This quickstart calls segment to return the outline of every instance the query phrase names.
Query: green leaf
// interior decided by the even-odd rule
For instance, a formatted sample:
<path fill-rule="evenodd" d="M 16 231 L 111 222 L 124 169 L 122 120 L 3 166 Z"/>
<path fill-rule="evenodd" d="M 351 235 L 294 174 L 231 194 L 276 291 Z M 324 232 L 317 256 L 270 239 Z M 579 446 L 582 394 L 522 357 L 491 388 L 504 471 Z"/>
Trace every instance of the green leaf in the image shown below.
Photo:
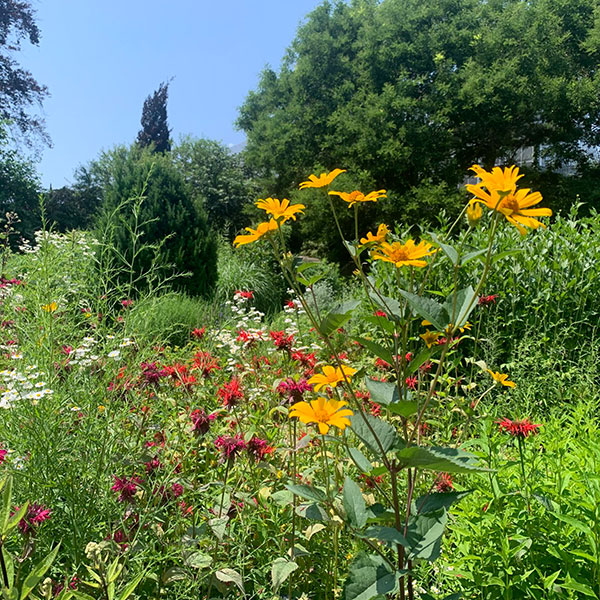
<path fill-rule="evenodd" d="M 350 457 L 358 468 L 364 473 L 369 473 L 373 470 L 373 466 L 360 450 L 351 447 L 347 449 Z"/>
<path fill-rule="evenodd" d="M 378 357 L 390 364 L 392 364 L 394 361 L 392 354 L 390 351 L 380 344 L 371 340 L 358 336 L 353 338 L 354 340 L 358 342 L 366 348 L 373 354 Z"/>
<path fill-rule="evenodd" d="M 271 495 L 270 498 L 273 502 L 279 506 L 286 506 L 290 505 L 293 501 L 293 494 L 287 490 L 279 490 Z"/>
<path fill-rule="evenodd" d="M 213 560 L 211 556 L 199 551 L 197 551 L 190 554 L 185 557 L 184 561 L 186 565 L 192 568 L 198 569 L 202 569 L 206 568 L 212 564 Z"/>
<path fill-rule="evenodd" d="M 145 572 L 142 572 L 135 577 L 131 582 L 127 584 L 119 596 L 119 600 L 126 600 L 135 590 L 141 581 L 145 574 Z"/>
<path fill-rule="evenodd" d="M 273 591 L 276 593 L 284 582 L 285 582 L 292 572 L 293 572 L 298 568 L 298 564 L 285 558 L 279 557 L 273 562 L 271 572 Z"/>
<path fill-rule="evenodd" d="M 364 442 L 367 447 L 377 455 L 381 455 L 381 450 L 377 440 L 378 439 L 385 453 L 393 448 L 398 441 L 397 435 L 394 427 L 390 424 L 372 415 L 367 414 L 363 415 L 356 413 L 350 417 L 352 431 Z M 365 419 L 371 427 L 373 431 L 365 424 Z"/>
<path fill-rule="evenodd" d="M 403 315 L 403 310 L 400 304 L 397 300 L 369 290 L 369 296 L 388 316 L 393 318 L 396 320 L 401 320 Z M 376 286 L 375 282 L 371 281 L 373 285 Z"/>
<path fill-rule="evenodd" d="M 224 537 L 229 519 L 226 515 L 222 517 L 217 517 L 209 519 L 208 523 L 212 531 L 220 542 Z"/>
<path fill-rule="evenodd" d="M 358 485 L 348 477 L 346 477 L 343 488 L 343 503 L 344 509 L 352 525 L 356 528 L 361 529 L 366 524 L 367 518 L 366 505 L 361 491 Z"/>
<path fill-rule="evenodd" d="M 440 556 L 441 550 L 441 541 L 447 520 L 447 511 L 443 508 L 435 512 L 431 512 L 426 514 L 412 515 L 409 519 L 406 537 L 409 543 L 409 554 L 408 558 L 412 560 L 419 559 L 430 561 L 434 561 Z"/>
<path fill-rule="evenodd" d="M 395 330 L 395 326 L 394 322 L 385 317 L 381 316 L 370 315 L 361 318 L 361 322 L 369 323 L 389 334 L 393 334 Z"/>
<path fill-rule="evenodd" d="M 117 579 L 120 574 L 122 570 L 124 565 L 119 564 L 119 560 L 117 557 L 111 564 L 107 570 L 106 578 L 108 583 L 112 583 Z"/>
<path fill-rule="evenodd" d="M 487 248 L 486 248 L 478 250 L 467 253 L 462 257 L 461 261 L 461 265 L 465 265 L 466 264 L 472 260 L 479 257 L 487 252 Z"/>
<path fill-rule="evenodd" d="M 423 364 L 430 358 L 434 351 L 434 349 L 424 348 L 408 363 L 407 368 L 407 375 L 410 375 L 418 370 L 419 367 Z"/>
<path fill-rule="evenodd" d="M 360 300 L 354 300 L 352 301 L 346 302 L 334 309 L 324 318 L 319 327 L 320 333 L 324 336 L 328 336 L 346 323 L 351 317 L 353 310 L 360 305 Z"/>
<path fill-rule="evenodd" d="M 383 558 L 377 555 L 368 555 L 361 552 L 349 566 L 349 575 L 345 585 L 345 600 L 367 600 L 393 593 L 397 590 L 399 577 L 401 572 L 393 570 Z"/>
<path fill-rule="evenodd" d="M 492 265 L 499 261 L 507 257 L 516 255 L 522 252 L 521 248 L 515 250 L 508 250 L 504 251 L 492 256 L 491 261 Z"/>
<path fill-rule="evenodd" d="M 23 517 L 24 517 L 28 510 L 29 502 L 25 502 L 14 515 L 10 518 L 8 522 L 4 527 L 4 535 L 6 535 L 15 528 L 17 527 Z"/>
<path fill-rule="evenodd" d="M 2 507 L 0 515 L 0 521 L 2 537 L 5 537 L 7 532 L 7 525 L 9 520 L 12 507 L 12 477 L 9 476 L 3 483 L 2 500 Z"/>
<path fill-rule="evenodd" d="M 444 331 L 448 325 L 449 317 L 444 307 L 433 299 L 413 294 L 399 288 L 398 292 L 407 300 L 413 311 L 425 319 L 432 323 L 433 327 L 439 331 Z"/>
<path fill-rule="evenodd" d="M 409 541 L 395 528 L 383 526 L 371 526 L 364 531 L 364 537 L 390 543 L 399 544 L 405 547 L 409 547 Z"/>
<path fill-rule="evenodd" d="M 450 260 L 453 265 L 457 265 L 459 257 L 458 253 L 451 245 L 447 244 L 441 242 L 435 233 L 429 232 L 428 234 L 437 246 L 439 246 L 446 255 Z"/>
<path fill-rule="evenodd" d="M 322 501 L 326 500 L 326 494 L 322 490 L 307 485 L 301 484 L 285 484 L 286 489 L 290 491 L 294 494 L 308 500 Z"/>
<path fill-rule="evenodd" d="M 370 399 L 378 404 L 386 406 L 394 402 L 398 402 L 400 397 L 396 383 L 378 381 L 365 376 L 365 384 L 370 394 Z"/>
<path fill-rule="evenodd" d="M 49 554 L 36 565 L 25 579 L 21 588 L 20 600 L 25 600 L 41 580 L 56 558 L 60 546 L 60 542 Z"/>
<path fill-rule="evenodd" d="M 475 298 L 475 290 L 470 286 L 461 290 L 457 294 L 457 308 L 458 306 L 457 317 L 455 320 L 455 327 L 462 327 L 466 324 L 471 313 L 477 305 Z"/>
<path fill-rule="evenodd" d="M 309 520 L 317 521 L 326 522 L 330 520 L 328 515 L 324 508 L 318 503 L 313 502 L 311 503 L 302 503 L 296 507 L 296 512 L 300 517 L 305 518 Z"/>
<path fill-rule="evenodd" d="M 397 452 L 397 457 L 400 462 L 406 466 L 433 470 L 451 473 L 478 472 L 485 472 L 490 470 L 477 465 L 475 456 L 462 450 L 457 448 L 427 447 L 411 446 L 403 449 Z"/>
<path fill-rule="evenodd" d="M 243 594 L 245 594 L 244 586 L 242 578 L 240 574 L 236 571 L 232 569 L 228 568 L 224 568 L 219 570 L 215 573 L 216 578 L 220 581 L 227 583 L 234 583 Z"/>
<path fill-rule="evenodd" d="M 433 493 L 418 498 L 414 503 L 414 510 L 419 514 L 425 514 L 435 512 L 441 508 L 448 510 L 452 504 L 459 501 L 468 495 L 471 491 L 464 491 L 462 492 L 455 492 Z"/>
<path fill-rule="evenodd" d="M 561 588 L 576 591 L 588 597 L 598 598 L 598 597 L 591 587 L 579 582 L 572 580 L 570 581 L 566 581 L 560 584 L 559 584 Z"/>

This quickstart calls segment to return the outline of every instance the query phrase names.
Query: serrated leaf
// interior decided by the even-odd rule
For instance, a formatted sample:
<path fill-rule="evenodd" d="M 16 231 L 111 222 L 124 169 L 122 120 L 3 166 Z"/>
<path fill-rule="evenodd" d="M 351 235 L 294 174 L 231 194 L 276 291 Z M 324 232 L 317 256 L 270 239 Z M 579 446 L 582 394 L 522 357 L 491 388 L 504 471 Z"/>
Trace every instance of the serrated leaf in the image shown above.
<path fill-rule="evenodd" d="M 319 326 L 320 333 L 324 336 L 328 336 L 346 323 L 350 319 L 355 308 L 360 305 L 360 300 L 354 300 L 343 303 L 331 311 L 323 320 Z"/>
<path fill-rule="evenodd" d="M 298 567 L 297 563 L 284 558 L 279 557 L 273 562 L 271 572 L 273 591 L 276 593 L 282 585 L 287 579 Z"/>
<path fill-rule="evenodd" d="M 350 457 L 358 468 L 364 473 L 370 473 L 374 467 L 361 451 L 355 448 L 349 447 L 348 449 L 348 453 Z"/>
<path fill-rule="evenodd" d="M 394 427 L 390 424 L 372 415 L 355 413 L 350 418 L 352 431 L 364 442 L 367 447 L 377 455 L 381 455 L 381 449 L 377 441 L 378 439 L 385 453 L 390 450 L 398 443 L 398 438 Z M 364 422 L 367 421 L 371 428 Z"/>
<path fill-rule="evenodd" d="M 406 466 L 445 472 L 450 473 L 479 472 L 486 472 L 490 470 L 477 465 L 475 456 L 460 449 L 456 448 L 428 447 L 412 446 L 398 451 L 396 455 L 400 463 Z"/>
<path fill-rule="evenodd" d="M 401 289 L 397 290 L 408 302 L 415 313 L 432 323 L 436 330 L 440 331 L 444 331 L 448 325 L 449 317 L 443 305 L 432 299 L 414 294 Z"/>
<path fill-rule="evenodd" d="M 380 381 L 365 377 L 364 382 L 370 394 L 370 399 L 378 404 L 386 406 L 394 402 L 398 402 L 400 398 L 397 385 L 393 383 Z"/>
<path fill-rule="evenodd" d="M 326 494 L 322 490 L 307 485 L 301 484 L 285 484 L 286 489 L 293 493 L 293 494 L 305 499 L 309 500 L 322 501 L 326 500 Z"/>
<path fill-rule="evenodd" d="M 356 528 L 361 529 L 365 525 L 367 520 L 366 505 L 363 495 L 358 485 L 348 477 L 346 477 L 343 488 L 342 496 L 344 509 L 352 525 Z"/>
<path fill-rule="evenodd" d="M 361 552 L 349 566 L 349 575 L 345 585 L 345 600 L 371 600 L 395 592 L 397 589 L 399 577 L 401 573 L 393 570 L 383 558 L 377 555 L 368 555 Z"/>
<path fill-rule="evenodd" d="M 396 299 L 385 296 L 381 294 L 377 294 L 369 289 L 369 296 L 388 316 L 393 318 L 396 320 L 402 320 L 403 310 L 400 304 Z"/>
<path fill-rule="evenodd" d="M 406 537 L 409 544 L 409 560 L 420 559 L 432 562 L 439 558 L 441 551 L 441 541 L 447 520 L 447 512 L 444 508 L 437 511 L 419 515 L 412 515 L 409 519 Z"/>

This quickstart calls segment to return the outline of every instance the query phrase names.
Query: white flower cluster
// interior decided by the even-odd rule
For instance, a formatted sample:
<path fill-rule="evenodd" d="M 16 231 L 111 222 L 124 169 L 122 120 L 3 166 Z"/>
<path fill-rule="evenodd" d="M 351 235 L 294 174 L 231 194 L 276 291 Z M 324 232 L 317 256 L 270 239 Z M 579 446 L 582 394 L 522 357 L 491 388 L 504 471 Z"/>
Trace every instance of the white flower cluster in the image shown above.
<path fill-rule="evenodd" d="M 39 230 L 34 233 L 35 240 L 33 244 L 27 240 L 23 240 L 19 248 L 23 253 L 37 253 L 43 243 L 47 243 L 60 250 L 65 250 L 69 248 L 77 248 L 84 257 L 94 257 L 95 254 L 93 246 L 98 244 L 97 240 L 84 233 L 78 232 L 73 232 L 66 234 L 48 231 Z"/>
<path fill-rule="evenodd" d="M 0 399 L 0 408 L 11 408 L 16 400 L 29 400 L 36 405 L 43 396 L 54 394 L 53 390 L 48 387 L 46 382 L 37 380 L 45 374 L 38 371 L 36 365 L 28 365 L 25 369 L 25 373 L 22 373 L 15 369 L 7 369 L 0 371 L 1 392 Z"/>

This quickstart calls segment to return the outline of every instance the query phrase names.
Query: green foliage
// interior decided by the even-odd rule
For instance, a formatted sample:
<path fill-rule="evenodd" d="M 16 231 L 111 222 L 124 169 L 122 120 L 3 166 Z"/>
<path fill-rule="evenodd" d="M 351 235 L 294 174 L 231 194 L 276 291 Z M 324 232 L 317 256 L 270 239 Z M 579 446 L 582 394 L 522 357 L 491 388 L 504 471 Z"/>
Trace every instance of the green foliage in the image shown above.
<path fill-rule="evenodd" d="M 128 149 L 120 148 L 103 156 L 97 169 L 103 188 L 104 200 L 97 230 L 99 238 L 107 247 L 106 260 L 111 261 L 116 281 L 127 283 L 136 291 L 147 287 L 149 278 L 160 268 L 167 274 L 174 272 L 177 277 L 172 286 L 193 295 L 207 296 L 212 293 L 216 282 L 216 243 L 208 228 L 205 216 L 192 200 L 181 177 L 168 157 L 134 147 Z"/>
<path fill-rule="evenodd" d="M 136 302 L 130 312 L 128 322 L 128 331 L 143 340 L 148 344 L 169 344 L 175 346 L 184 346 L 188 343 L 192 331 L 208 325 L 212 322 L 214 307 L 204 300 L 178 293 L 170 293 L 161 296 L 145 298 L 141 302 Z"/>
<path fill-rule="evenodd" d="M 556 166 L 571 161 L 584 166 L 589 160 L 584 145 L 595 146 L 598 142 L 597 24 L 595 2 L 588 0 L 487 2 L 480 0 L 440 0 L 425 3 L 414 0 L 361 0 L 352 3 L 324 2 L 310 14 L 292 42 L 279 72 L 264 70 L 257 89 L 249 94 L 241 109 L 238 124 L 249 136 L 245 160 L 263 176 L 276 194 L 297 184 L 317 161 L 331 169 L 338 167 L 367 172 L 380 187 L 403 194 L 428 179 L 434 187 L 444 181 L 452 189 L 475 161 L 490 166 L 503 157 L 512 162 L 520 147 L 536 147 L 535 163 L 543 156 Z"/>
<path fill-rule="evenodd" d="M 168 89 L 169 83 L 161 83 L 158 89 L 153 94 L 148 96 L 144 102 L 141 120 L 142 128 L 138 134 L 137 142 L 141 148 L 150 148 L 152 152 L 162 153 L 171 151 L 170 132 L 167 121 L 167 109 Z"/>
<path fill-rule="evenodd" d="M 225 146 L 214 140 L 193 138 L 189 136 L 182 139 L 173 149 L 172 154 L 174 163 L 184 179 L 190 193 L 203 207 L 207 215 L 209 225 L 231 242 L 234 236 L 245 224 L 244 208 L 250 205 L 255 196 L 255 191 L 249 178 L 249 174 L 239 155 L 232 154 Z"/>

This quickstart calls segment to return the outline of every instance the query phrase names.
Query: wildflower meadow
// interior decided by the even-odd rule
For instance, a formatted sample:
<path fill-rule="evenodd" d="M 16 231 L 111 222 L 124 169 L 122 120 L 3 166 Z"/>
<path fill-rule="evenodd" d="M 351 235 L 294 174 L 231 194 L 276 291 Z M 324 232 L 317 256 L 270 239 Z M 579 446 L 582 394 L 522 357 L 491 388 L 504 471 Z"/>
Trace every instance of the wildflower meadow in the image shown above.
<path fill-rule="evenodd" d="M 172 293 L 164 279 L 140 293 L 133 283 L 113 279 L 106 244 L 86 233 L 57 234 L 44 224 L 31 244 L 3 251 L 0 426 L 2 485 L 0 574 L 5 598 L 275 598 L 368 600 L 374 598 L 596 598 L 600 592 L 598 464 L 600 456 L 596 418 L 597 351 L 595 286 L 575 299 L 559 296 L 552 286 L 571 285 L 575 292 L 598 266 L 595 234 L 599 217 L 560 216 L 550 226 L 541 193 L 522 187 L 518 167 L 474 168 L 479 183 L 466 186 L 470 197 L 453 223 L 415 236 L 389 222 L 366 232 L 360 221 L 374 203 L 385 203 L 387 191 L 343 191 L 341 168 L 299 183 L 301 202 L 268 198 L 255 202 L 264 220 L 234 238 L 234 247 L 271 253 L 286 289 L 282 306 L 267 313 L 257 307 L 260 291 L 242 286 L 224 301 L 197 301 Z M 289 251 L 289 224 L 309 212 L 315 194 L 322 195 L 340 232 L 339 217 L 352 214 L 355 237 L 343 240 L 353 271 L 339 292 L 332 295 L 322 264 Z M 558 324 L 569 322 L 576 306 L 578 325 L 561 329 Z M 570 240 L 577 240 L 579 251 L 565 260 Z"/>

